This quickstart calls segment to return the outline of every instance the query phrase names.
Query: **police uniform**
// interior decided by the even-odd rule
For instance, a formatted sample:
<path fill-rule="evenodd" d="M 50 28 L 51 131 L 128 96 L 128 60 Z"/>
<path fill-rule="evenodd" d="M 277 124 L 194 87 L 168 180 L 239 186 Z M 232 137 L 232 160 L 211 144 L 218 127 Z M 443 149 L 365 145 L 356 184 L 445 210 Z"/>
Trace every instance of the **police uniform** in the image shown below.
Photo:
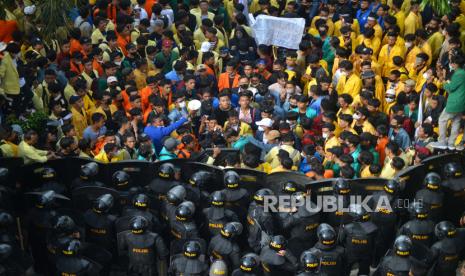
<path fill-rule="evenodd" d="M 427 205 L 428 209 L 429 217 L 432 220 L 436 222 L 442 218 L 443 208 L 444 193 L 441 189 L 441 180 L 440 176 L 436 173 L 432 172 L 427 174 L 424 181 L 424 187 L 416 192 L 415 197 L 415 201 L 420 201 Z"/>
<path fill-rule="evenodd" d="M 313 248 L 310 249 L 310 252 L 315 255 L 320 259 L 320 272 L 325 273 L 328 275 L 342 275 L 344 270 L 344 248 L 340 246 L 336 245 L 336 232 L 329 224 L 323 223 L 317 228 L 318 241 Z"/>
<path fill-rule="evenodd" d="M 284 236 L 273 236 L 268 246 L 263 247 L 260 254 L 260 258 L 262 262 L 262 266 L 264 274 L 268 276 L 286 275 L 293 274 L 296 270 L 298 265 L 296 257 L 288 250 L 286 250 L 286 242 Z M 284 251 L 284 256 L 278 253 Z"/>
<path fill-rule="evenodd" d="M 408 221 L 403 225 L 399 228 L 398 235 L 405 235 L 409 237 L 413 241 L 418 242 L 429 248 L 432 244 L 434 240 L 434 222 L 428 218 L 427 207 L 423 206 L 421 202 L 414 202 L 409 211 L 411 212 L 412 219 Z"/>
<path fill-rule="evenodd" d="M 247 238 L 249 246 L 256 252 L 258 253 L 262 247 L 266 245 L 269 241 L 269 236 L 274 235 L 275 231 L 275 223 L 273 213 L 269 212 L 265 212 L 264 205 L 263 207 L 264 196 L 269 196 L 274 195 L 272 191 L 268 189 L 260 189 L 254 196 L 254 201 L 249 206 L 247 217 L 248 234 L 248 238 Z"/>
<path fill-rule="evenodd" d="M 464 247 L 463 242 L 457 239 L 457 231 L 452 223 L 447 221 L 439 222 L 435 227 L 435 233 L 439 241 L 433 244 L 431 248 L 436 260 L 436 265 L 434 271 L 434 275 L 455 275 L 460 257 L 460 250 Z"/>
<path fill-rule="evenodd" d="M 164 262 L 170 253 L 163 240 L 159 235 L 148 230 L 148 222 L 144 217 L 138 216 L 132 220 L 131 230 L 123 232 L 118 234 L 118 248 L 121 255 L 127 254 L 129 260 L 128 271 L 128 275 L 147 276 L 159 275 L 156 270 L 157 263 Z M 138 223 L 143 225 L 142 226 L 134 225 Z M 160 268 L 162 265 L 158 264 Z"/>
<path fill-rule="evenodd" d="M 179 276 L 185 275 L 200 276 L 206 275 L 208 270 L 208 266 L 205 262 L 200 259 L 201 255 L 201 244 L 197 241 L 189 241 L 185 243 L 183 253 L 175 255 L 170 265 L 170 272 L 172 275 Z"/>
<path fill-rule="evenodd" d="M 233 270 L 231 269 L 239 266 L 240 262 L 241 251 L 238 244 L 236 243 L 235 238 L 242 233 L 242 225 L 238 222 L 229 222 L 221 229 L 221 233 L 213 237 L 209 244 L 208 251 L 209 256 L 213 260 L 221 260 L 225 262 L 228 268 L 228 272 Z"/>

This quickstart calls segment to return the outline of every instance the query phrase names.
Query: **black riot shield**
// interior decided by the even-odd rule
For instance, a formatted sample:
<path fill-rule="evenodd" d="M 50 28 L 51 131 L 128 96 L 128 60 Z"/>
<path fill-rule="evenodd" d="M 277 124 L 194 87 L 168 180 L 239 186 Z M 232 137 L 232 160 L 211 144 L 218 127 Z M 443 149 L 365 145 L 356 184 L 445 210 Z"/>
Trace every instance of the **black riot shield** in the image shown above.
<path fill-rule="evenodd" d="M 65 161 L 57 159 L 55 160 L 51 160 L 44 163 L 35 163 L 24 166 L 20 168 L 21 173 L 18 175 L 21 183 L 29 190 L 34 190 L 40 187 L 43 183 L 41 178 L 41 174 L 44 168 L 47 167 L 53 168 L 56 172 L 58 181 L 67 174 L 66 170 Z"/>
<path fill-rule="evenodd" d="M 132 161 L 124 161 L 113 163 L 107 164 L 106 173 L 107 173 L 105 177 L 106 179 L 105 183 L 107 187 L 112 188 L 112 178 L 113 174 L 117 171 L 124 171 L 130 175 L 130 182 L 128 186 L 136 186 L 143 187 L 149 184 L 151 180 L 155 178 L 157 170 L 155 168 L 155 163 L 144 161 L 130 160 Z"/>
<path fill-rule="evenodd" d="M 175 166 L 176 175 L 178 175 L 182 177 L 183 173 L 183 171 L 186 165 L 185 164 L 189 162 L 189 159 L 181 159 L 178 158 L 174 159 L 166 160 L 162 161 L 158 161 L 151 164 L 151 169 L 152 167 L 155 174 L 154 176 L 157 177 L 157 174 L 160 166 L 165 163 L 170 163 Z M 177 179 L 180 180 L 182 179 Z"/>
<path fill-rule="evenodd" d="M 409 166 L 397 173 L 395 177 L 399 182 L 401 187 L 401 191 L 400 196 L 402 198 L 406 198 L 410 199 L 414 198 L 416 192 L 421 189 L 423 184 L 423 180 L 427 172 L 427 166 L 424 164 L 418 164 L 420 165 Z"/>
<path fill-rule="evenodd" d="M 307 184 L 305 188 L 311 195 L 312 200 L 313 202 L 317 202 L 316 200 L 316 196 L 319 195 L 326 195 L 333 194 L 333 189 L 332 184 L 335 179 L 334 178 L 330 178 L 328 179 L 324 179 L 316 181 L 313 181 Z"/>
<path fill-rule="evenodd" d="M 91 208 L 93 203 L 96 199 L 102 195 L 107 194 L 111 194 L 114 199 L 114 204 L 113 209 L 119 209 L 119 202 L 118 197 L 119 199 L 119 194 L 116 190 L 104 187 L 86 186 L 88 187 L 83 187 L 73 190 L 72 195 L 72 200 L 74 208 L 83 212 Z"/>
<path fill-rule="evenodd" d="M 31 207 L 37 202 L 39 198 L 44 192 L 28 192 L 24 194 L 24 203 L 29 206 L 26 207 Z M 63 195 L 59 194 L 54 194 L 54 201 L 55 205 L 61 207 L 65 208 L 69 206 L 71 202 L 71 199 Z"/>
<path fill-rule="evenodd" d="M 277 194 L 281 194 L 282 186 L 288 181 L 295 181 L 298 186 L 300 190 L 305 192 L 306 188 L 312 181 L 312 179 L 308 177 L 303 174 L 295 172 L 276 172 L 278 173 L 273 173 L 266 176 L 266 188 L 270 188 L 272 190 Z"/>
<path fill-rule="evenodd" d="M 424 164 L 427 172 L 433 171 L 443 176 L 443 172 L 442 169 L 445 164 L 451 162 L 458 162 L 463 165 L 465 165 L 465 156 L 462 155 L 457 153 L 448 153 L 450 154 L 445 154 L 432 156 L 427 158 L 422 161 L 422 164 Z"/>
<path fill-rule="evenodd" d="M 239 174 L 240 178 L 240 187 L 248 190 L 249 194 L 252 195 L 258 190 L 262 188 L 264 188 L 263 185 L 265 183 L 267 174 L 263 172 L 257 170 L 242 168 L 230 168 L 223 170 L 226 172 L 232 170 Z"/>
<path fill-rule="evenodd" d="M 82 256 L 83 256 L 102 266 L 106 266 L 110 264 L 112 259 L 112 255 L 109 251 L 104 248 L 94 244 L 90 243 L 84 242 L 81 247 L 80 251 Z"/>
<path fill-rule="evenodd" d="M 11 158 L 0 158 L 0 168 L 6 168 L 9 170 L 9 174 L 7 179 L 6 179 L 4 183 L 0 183 L 2 185 L 4 185 L 11 188 L 14 188 L 17 180 L 18 180 L 22 172 L 21 168 L 23 165 L 23 158 L 17 158 L 13 157 Z"/>
<path fill-rule="evenodd" d="M 355 179 L 349 180 L 349 181 L 351 188 L 351 194 L 364 196 L 369 195 L 375 192 L 383 190 L 384 185 L 387 181 L 387 179 L 381 178 L 358 178 L 360 179 Z"/>
<path fill-rule="evenodd" d="M 224 188 L 223 183 L 223 177 L 224 173 L 223 170 L 215 166 L 208 165 L 203 163 L 195 162 L 186 162 L 182 167 L 182 179 L 186 182 L 188 182 L 191 175 L 199 171 L 206 171 L 211 173 L 212 178 L 208 186 L 204 187 L 200 187 L 201 189 L 206 191 L 210 193 L 214 191 L 220 190 Z"/>

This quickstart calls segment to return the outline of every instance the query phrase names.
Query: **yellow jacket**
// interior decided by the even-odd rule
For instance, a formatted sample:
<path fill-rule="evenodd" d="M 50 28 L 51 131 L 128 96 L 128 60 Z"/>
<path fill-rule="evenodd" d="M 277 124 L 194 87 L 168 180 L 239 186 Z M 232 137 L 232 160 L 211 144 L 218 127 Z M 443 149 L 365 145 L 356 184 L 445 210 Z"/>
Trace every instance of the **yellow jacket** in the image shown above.
<path fill-rule="evenodd" d="M 301 157 L 300 152 L 293 147 L 289 145 L 283 145 L 279 146 L 276 146 L 271 149 L 265 157 L 265 162 L 268 162 L 271 166 L 272 170 L 280 166 L 280 163 L 277 155 L 278 155 L 280 149 L 282 149 L 288 152 L 290 157 L 293 161 L 294 166 L 298 166 L 300 162 Z"/>
<path fill-rule="evenodd" d="M 360 77 L 353 73 L 353 74 L 350 75 L 348 79 L 347 80 L 347 76 L 341 76 L 338 82 L 337 87 L 336 89 L 339 95 L 345 93 L 351 95 L 353 99 L 354 98 L 360 93 L 362 86 L 362 82 L 360 78 Z"/>
<path fill-rule="evenodd" d="M 328 30 L 327 34 L 328 36 L 332 36 L 334 31 L 334 24 L 331 18 L 328 18 L 326 21 L 327 27 L 328 25 Z M 311 26 L 308 33 L 310 33 L 310 29 L 316 30 L 315 22 L 322 17 L 320 16 L 316 16 L 312 19 Z M 316 31 L 316 34 L 318 34 L 318 31 Z"/>
<path fill-rule="evenodd" d="M 87 115 L 84 109 L 80 111 L 76 110 L 73 106 L 71 109 L 72 117 L 72 124 L 74 125 L 76 132 L 77 137 L 80 139 L 83 137 L 83 133 L 85 129 L 88 125 L 88 120 Z"/>
<path fill-rule="evenodd" d="M 431 47 L 428 42 L 425 42 L 420 48 L 422 52 L 423 52 L 428 55 L 427 67 L 428 66 L 431 64 L 432 60 L 432 51 Z"/>
<path fill-rule="evenodd" d="M 5 52 L 0 64 L 0 94 L 14 95 L 18 95 L 20 92 L 19 75 L 13 60 L 11 56 L 8 52 Z"/>
<path fill-rule="evenodd" d="M 394 66 L 393 61 L 393 57 L 395 56 L 399 56 L 403 58 L 404 58 L 404 52 L 403 48 L 399 47 L 400 46 L 394 45 L 395 46 L 391 47 L 388 45 L 384 45 L 381 49 L 379 54 L 378 61 L 382 66 L 382 76 L 384 77 L 388 77 L 390 73 L 390 72 Z"/>
<path fill-rule="evenodd" d="M 362 125 L 362 132 L 368 132 L 373 135 L 375 135 L 375 129 L 371 123 L 367 120 L 365 120 Z M 354 128 L 356 126 L 356 122 L 354 121 L 353 120 L 351 127 Z"/>
<path fill-rule="evenodd" d="M 24 163 L 25 165 L 35 163 L 43 163 L 47 162 L 47 151 L 36 149 L 35 147 L 28 144 L 24 141 L 21 141 L 18 147 L 18 155 L 24 159 Z"/>
<path fill-rule="evenodd" d="M 110 160 L 109 159 L 106 153 L 103 148 L 102 149 L 94 158 L 94 159 L 103 163 L 112 163 L 120 161 L 124 160 L 121 153 L 114 157 Z"/>
<path fill-rule="evenodd" d="M 401 9 L 400 11 L 392 15 L 397 19 L 397 25 L 399 26 L 400 32 L 400 36 L 402 36 L 404 35 L 405 27 L 405 20 L 406 16 L 404 12 Z"/>
<path fill-rule="evenodd" d="M 420 48 L 415 45 L 416 46 L 413 46 L 411 50 L 406 53 L 405 60 L 405 66 L 409 71 L 413 69 L 414 65 L 415 65 L 416 55 L 422 52 Z"/>
<path fill-rule="evenodd" d="M 93 113 L 99 113 L 104 115 L 106 119 L 106 114 L 101 106 L 97 107 L 99 108 L 94 109 Z M 117 107 L 114 105 L 112 104 L 108 107 L 110 107 L 110 112 L 112 115 L 117 111 Z"/>
<path fill-rule="evenodd" d="M 422 27 L 422 19 L 420 14 L 418 14 L 418 15 L 412 12 L 410 12 L 406 18 L 405 21 L 405 28 L 404 35 L 411 34 L 415 34 L 416 30 L 421 29 Z"/>
<path fill-rule="evenodd" d="M 356 35 L 357 37 L 360 33 L 360 28 L 358 20 L 354 18 L 351 26 L 352 30 Z M 340 29 L 342 28 L 342 24 L 341 20 L 339 20 L 334 23 L 334 31 L 333 35 L 336 36 L 340 36 L 341 34 Z"/>
<path fill-rule="evenodd" d="M 250 125 L 246 123 L 241 121 L 240 123 L 239 130 L 239 136 L 240 136 L 249 135 L 247 134 L 253 135 L 253 131 L 250 126 Z M 226 129 L 228 127 L 229 123 L 230 122 L 226 121 L 223 129 Z"/>
<path fill-rule="evenodd" d="M 367 38 L 362 35 L 359 35 L 357 39 L 357 46 L 363 44 L 367 47 L 372 49 L 373 51 L 373 55 L 376 56 L 377 56 L 380 49 L 381 44 L 381 40 L 377 37 L 375 36 L 372 38 Z"/>
<path fill-rule="evenodd" d="M 442 45 L 444 41 L 444 37 L 441 32 L 438 31 L 434 33 L 428 38 L 427 42 L 430 46 L 432 51 L 432 59 L 434 60 L 438 59 L 441 49 Z"/>
<path fill-rule="evenodd" d="M 18 145 L 15 144 L 5 140 L 2 140 L 0 143 L 0 150 L 2 154 L 2 157 L 18 157 L 19 155 L 18 149 Z"/>

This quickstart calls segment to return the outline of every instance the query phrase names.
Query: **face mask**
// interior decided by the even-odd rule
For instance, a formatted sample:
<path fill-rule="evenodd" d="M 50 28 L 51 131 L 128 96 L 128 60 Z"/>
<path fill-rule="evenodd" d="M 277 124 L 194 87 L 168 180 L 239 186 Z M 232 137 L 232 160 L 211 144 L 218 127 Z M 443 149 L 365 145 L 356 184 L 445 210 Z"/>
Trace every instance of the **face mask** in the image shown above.
<path fill-rule="evenodd" d="M 329 135 L 329 134 L 325 132 L 326 133 L 322 133 L 322 137 L 325 139 L 327 139 Z"/>
<path fill-rule="evenodd" d="M 428 73 L 426 72 L 422 74 L 422 76 L 424 79 L 428 79 L 430 77 Z"/>
<path fill-rule="evenodd" d="M 449 71 L 454 71 L 454 69 L 449 63 Z"/>
<path fill-rule="evenodd" d="M 248 87 L 248 85 L 247 84 L 244 84 L 240 85 L 240 88 L 245 89 L 249 88 Z"/>
<path fill-rule="evenodd" d="M 184 75 L 182 74 L 181 74 L 177 76 L 180 78 L 178 79 L 183 80 L 184 79 Z"/>
<path fill-rule="evenodd" d="M 120 61 L 115 61 L 114 63 L 118 66 L 119 66 L 123 63 Z"/>
<path fill-rule="evenodd" d="M 181 108 L 185 108 L 186 107 L 186 103 L 187 102 L 183 101 L 179 103 L 179 107 Z"/>
<path fill-rule="evenodd" d="M 391 103 L 395 100 L 391 98 L 385 98 L 386 102 Z"/>
<path fill-rule="evenodd" d="M 292 109 L 297 108 L 297 105 L 290 105 L 288 106 Z"/>
<path fill-rule="evenodd" d="M 419 65 L 422 61 L 422 59 L 420 58 L 416 58 L 415 61 L 415 65 Z"/>
<path fill-rule="evenodd" d="M 412 42 L 405 42 L 405 46 L 406 48 L 410 48 L 413 44 Z"/>
<path fill-rule="evenodd" d="M 355 113 L 354 115 L 353 113 L 353 118 L 354 120 L 358 120 L 362 117 L 361 116 Z"/>
<path fill-rule="evenodd" d="M 446 36 L 447 33 L 446 30 L 443 30 L 442 32 L 443 36 Z"/>
<path fill-rule="evenodd" d="M 347 73 L 344 71 L 342 71 L 341 74 L 341 76 L 347 76 Z"/>
<path fill-rule="evenodd" d="M 291 94 L 295 91 L 292 89 L 286 89 L 286 93 L 289 94 Z"/>
<path fill-rule="evenodd" d="M 258 129 L 260 131 L 264 131 L 264 128 L 261 126 L 259 126 Z"/>
<path fill-rule="evenodd" d="M 238 130 L 239 126 L 236 124 L 230 126 L 236 131 Z"/>

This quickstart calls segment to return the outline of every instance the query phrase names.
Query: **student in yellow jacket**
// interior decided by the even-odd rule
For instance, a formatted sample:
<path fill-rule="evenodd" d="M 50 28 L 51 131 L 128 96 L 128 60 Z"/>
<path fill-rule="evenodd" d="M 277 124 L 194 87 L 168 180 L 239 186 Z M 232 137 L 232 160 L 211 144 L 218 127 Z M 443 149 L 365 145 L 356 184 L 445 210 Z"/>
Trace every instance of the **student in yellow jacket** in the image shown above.
<path fill-rule="evenodd" d="M 339 67 L 343 69 L 343 73 L 338 82 L 336 90 L 337 90 L 338 94 L 349 94 L 353 99 L 360 93 L 362 86 L 362 82 L 359 76 L 355 74 L 353 68 L 353 64 L 349 61 L 345 61 L 340 63 Z"/>
<path fill-rule="evenodd" d="M 382 67 L 382 76 L 384 77 L 388 77 L 390 73 L 390 72 L 394 66 L 393 61 L 393 57 L 398 56 L 404 58 L 404 48 L 399 47 L 401 46 L 396 45 L 397 38 L 397 34 L 392 32 L 391 32 L 387 34 L 388 38 L 388 44 L 384 45 L 381 49 L 378 58 L 379 65 L 380 63 Z"/>
<path fill-rule="evenodd" d="M 419 3 L 415 1 L 411 4 L 410 12 L 408 15 L 405 20 L 405 28 L 404 35 L 409 34 L 415 34 L 416 30 L 421 29 L 422 27 L 422 18 L 420 12 Z"/>

